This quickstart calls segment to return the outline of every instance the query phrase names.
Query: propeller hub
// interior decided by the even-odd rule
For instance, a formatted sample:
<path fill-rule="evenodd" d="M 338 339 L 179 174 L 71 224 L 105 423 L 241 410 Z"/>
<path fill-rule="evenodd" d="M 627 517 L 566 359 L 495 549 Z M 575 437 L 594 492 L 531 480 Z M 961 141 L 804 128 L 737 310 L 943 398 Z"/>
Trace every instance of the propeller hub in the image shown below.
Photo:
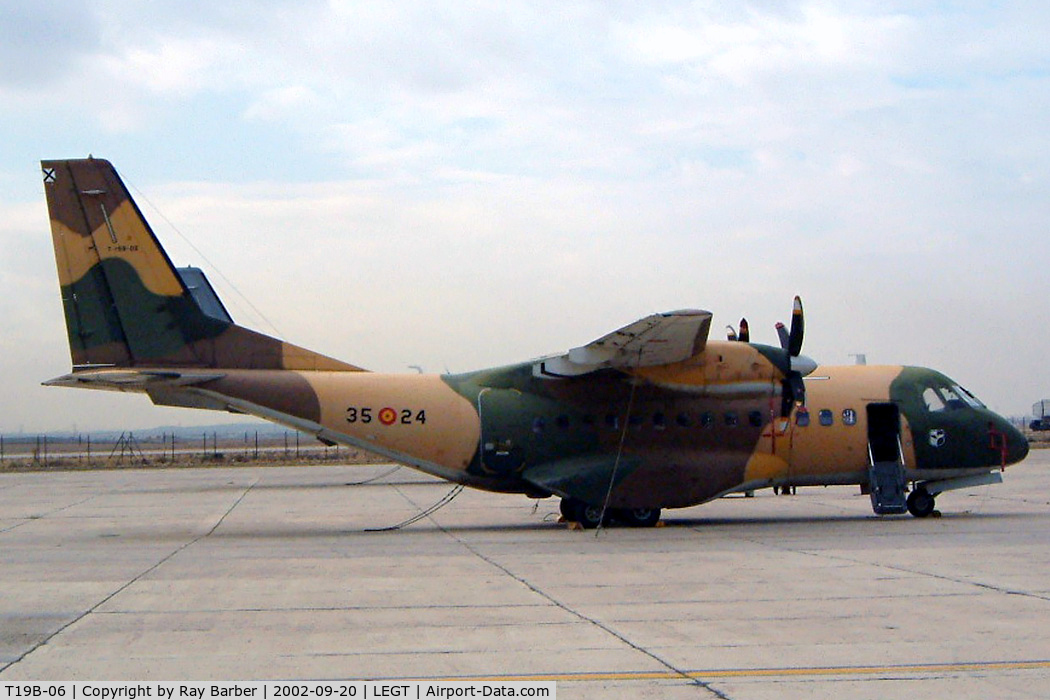
<path fill-rule="evenodd" d="M 816 369 L 818 365 L 816 361 L 804 355 L 790 356 L 790 367 L 791 371 L 798 372 L 801 376 L 806 376 L 810 374 Z"/>

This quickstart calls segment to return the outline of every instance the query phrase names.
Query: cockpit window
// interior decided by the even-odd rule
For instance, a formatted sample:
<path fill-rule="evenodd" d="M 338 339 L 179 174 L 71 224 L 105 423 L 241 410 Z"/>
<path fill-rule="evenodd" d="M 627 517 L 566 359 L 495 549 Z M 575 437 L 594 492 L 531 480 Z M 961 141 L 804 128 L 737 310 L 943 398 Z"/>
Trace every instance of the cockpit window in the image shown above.
<path fill-rule="evenodd" d="M 929 387 L 923 391 L 922 397 L 928 411 L 935 412 L 968 408 L 984 408 L 984 404 L 977 399 L 973 394 L 958 385 Z"/>
<path fill-rule="evenodd" d="M 923 392 L 922 397 L 925 403 L 927 410 L 931 412 L 935 412 L 944 410 L 945 404 L 935 389 L 930 387 Z"/>
<path fill-rule="evenodd" d="M 977 408 L 984 408 L 986 407 L 979 399 L 966 389 L 958 385 L 954 385 L 954 388 L 964 401 L 972 407 Z"/>
<path fill-rule="evenodd" d="M 945 399 L 946 407 L 950 410 L 965 408 L 967 405 L 953 387 L 943 387 L 939 389 L 941 396 Z"/>

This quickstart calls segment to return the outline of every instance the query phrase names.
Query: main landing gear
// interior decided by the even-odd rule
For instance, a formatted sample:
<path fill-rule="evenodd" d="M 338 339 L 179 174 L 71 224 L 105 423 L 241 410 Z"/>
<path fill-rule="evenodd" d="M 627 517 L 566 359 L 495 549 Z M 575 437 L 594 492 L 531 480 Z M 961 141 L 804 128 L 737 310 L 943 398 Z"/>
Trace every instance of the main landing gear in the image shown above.
<path fill-rule="evenodd" d="M 565 498 L 560 501 L 560 511 L 565 520 L 578 523 L 585 529 L 593 529 L 602 523 L 602 507 L 591 505 L 577 499 Z M 662 511 L 658 508 L 616 509 L 610 508 L 605 513 L 605 524 L 615 521 L 623 523 L 632 527 L 653 527 L 659 522 Z"/>
<path fill-rule="evenodd" d="M 908 511 L 914 516 L 918 518 L 924 518 L 929 516 L 935 511 L 935 496 L 930 494 L 924 486 L 918 486 L 912 490 L 908 497 L 906 502 Z"/>

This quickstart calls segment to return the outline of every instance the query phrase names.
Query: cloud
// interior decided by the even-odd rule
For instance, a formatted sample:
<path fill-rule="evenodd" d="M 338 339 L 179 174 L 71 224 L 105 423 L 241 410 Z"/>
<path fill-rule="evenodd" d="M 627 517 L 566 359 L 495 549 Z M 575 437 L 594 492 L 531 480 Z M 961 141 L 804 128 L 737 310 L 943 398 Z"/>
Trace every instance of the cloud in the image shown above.
<path fill-rule="evenodd" d="M 203 90 L 227 87 L 231 81 L 225 77 L 228 67 L 243 58 L 237 47 L 221 40 L 205 38 L 185 39 L 174 37 L 153 37 L 154 41 L 122 47 L 120 51 L 107 57 L 103 64 L 109 79 L 118 84 L 147 93 L 172 97 L 184 97 Z"/>
<path fill-rule="evenodd" d="M 307 113 L 318 108 L 320 104 L 320 98 L 310 88 L 300 85 L 292 85 L 264 91 L 245 111 L 244 115 L 247 120 L 280 121 L 288 121 L 300 118 L 302 114 Z"/>
<path fill-rule="evenodd" d="M 42 3 L 23 0 L 9 0 L 0 5 L 0 92 L 38 92 L 52 85 L 99 45 L 99 27 L 94 17 L 85 6 L 78 3 Z"/>

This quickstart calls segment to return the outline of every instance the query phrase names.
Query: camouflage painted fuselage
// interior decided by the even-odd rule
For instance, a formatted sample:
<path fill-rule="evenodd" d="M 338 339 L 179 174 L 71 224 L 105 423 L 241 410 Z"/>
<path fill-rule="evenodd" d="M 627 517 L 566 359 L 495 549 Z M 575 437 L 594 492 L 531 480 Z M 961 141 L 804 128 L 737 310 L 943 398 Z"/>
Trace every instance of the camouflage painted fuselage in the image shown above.
<path fill-rule="evenodd" d="M 892 405 L 899 414 L 900 457 L 910 481 L 983 473 L 1023 458 L 1028 446 L 1019 432 L 936 371 L 907 367 L 818 367 L 805 381 L 805 404 L 795 403 L 784 416 L 783 395 L 792 360 L 781 349 L 744 342 L 706 342 L 706 325 L 683 360 L 632 367 L 598 365 L 573 377 L 537 372 L 537 361 L 455 376 L 375 374 L 202 313 L 108 161 L 88 159 L 42 163 L 74 371 L 49 384 L 147 393 L 158 404 L 244 412 L 315 434 L 322 440 L 365 448 L 448 480 L 488 490 L 561 497 L 592 504 L 607 502 L 614 508 L 670 508 L 690 506 L 730 492 L 773 486 L 866 483 L 870 464 L 869 406 Z M 684 322 L 699 324 L 701 312 L 677 312 Z"/>

